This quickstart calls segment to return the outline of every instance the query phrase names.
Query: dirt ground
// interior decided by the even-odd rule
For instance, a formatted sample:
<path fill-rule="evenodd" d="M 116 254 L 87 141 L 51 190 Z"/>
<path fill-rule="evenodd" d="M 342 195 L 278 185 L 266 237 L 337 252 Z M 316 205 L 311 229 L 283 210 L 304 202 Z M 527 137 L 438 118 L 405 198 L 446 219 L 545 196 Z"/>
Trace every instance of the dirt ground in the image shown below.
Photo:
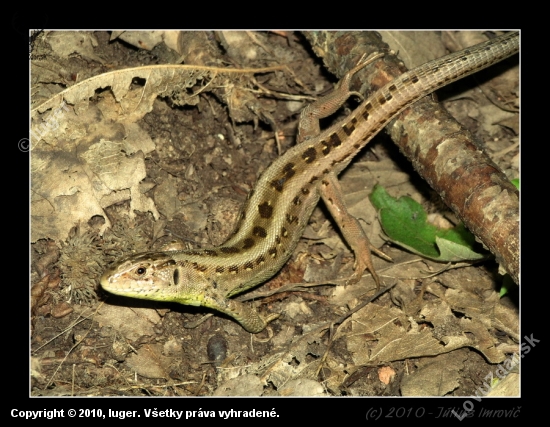
<path fill-rule="evenodd" d="M 42 32 L 34 35 L 31 71 L 33 150 L 31 154 L 32 188 L 31 355 L 30 395 L 39 396 L 469 396 L 487 390 L 487 379 L 498 364 L 506 364 L 513 373 L 519 338 L 519 290 L 512 282 L 506 296 L 498 297 L 504 280 L 493 258 L 474 263 L 441 263 L 426 259 L 386 241 L 368 194 L 377 183 L 395 197 L 408 196 L 423 205 L 433 223 L 451 227 L 456 219 L 383 132 L 370 142 L 340 177 L 350 212 L 360 219 L 372 243 L 394 259 L 393 264 L 374 256 L 375 266 L 384 284 L 396 286 L 336 326 L 330 324 L 375 293 L 374 281 L 368 272 L 356 285 L 345 285 L 353 270 L 354 258 L 322 203 L 317 207 L 291 260 L 270 281 L 238 297 L 265 314 L 282 313 L 264 332 L 253 336 L 232 319 L 204 308 L 110 296 L 99 288 L 99 278 L 107 266 L 125 254 L 157 250 L 175 239 L 194 249 L 220 245 L 231 234 L 247 196 L 259 176 L 278 155 L 294 145 L 300 109 L 331 89 L 338 79 L 326 70 L 304 34 L 288 32 L 213 32 L 177 33 Z M 437 95 L 456 120 L 471 131 L 482 148 L 510 179 L 519 178 L 519 76 L 517 54 L 500 69 L 471 77 L 443 89 Z M 484 40 L 484 34 L 430 33 L 385 34 L 383 40 L 396 42 L 400 56 L 407 61 L 418 56 L 420 64 L 464 43 L 464 47 Z M 336 117 L 322 121 L 323 128 L 343 117 L 361 101 L 354 96 Z M 67 103 L 60 108 L 47 105 L 64 90 Z M 197 70 L 163 67 L 182 63 L 197 65 Z M 208 314 L 212 315 L 193 329 L 184 327 Z M 227 67 L 246 69 L 242 74 L 223 73 Z M 514 386 L 504 394 L 517 395 Z M 250 69 L 272 67 L 259 73 Z"/>

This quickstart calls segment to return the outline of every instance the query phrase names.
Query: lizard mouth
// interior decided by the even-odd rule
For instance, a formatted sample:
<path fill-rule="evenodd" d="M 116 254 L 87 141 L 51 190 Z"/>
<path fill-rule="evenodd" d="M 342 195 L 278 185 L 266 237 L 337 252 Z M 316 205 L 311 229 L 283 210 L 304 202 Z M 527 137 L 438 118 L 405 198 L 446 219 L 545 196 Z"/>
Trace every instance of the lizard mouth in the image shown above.
<path fill-rule="evenodd" d="M 110 284 L 110 283 L 109 279 L 113 272 L 109 269 L 103 273 L 103 274 L 100 279 L 100 284 L 104 289 L 108 289 Z"/>

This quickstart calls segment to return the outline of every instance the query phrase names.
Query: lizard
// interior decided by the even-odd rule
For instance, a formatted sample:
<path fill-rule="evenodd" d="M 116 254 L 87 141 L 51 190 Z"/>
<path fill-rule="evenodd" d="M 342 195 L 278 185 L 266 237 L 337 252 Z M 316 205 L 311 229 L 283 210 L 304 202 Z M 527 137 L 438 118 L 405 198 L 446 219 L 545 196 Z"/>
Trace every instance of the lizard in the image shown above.
<path fill-rule="evenodd" d="M 226 242 L 215 248 L 180 250 L 162 250 L 126 256 L 107 268 L 99 281 L 103 289 L 116 295 L 211 308 L 232 317 L 247 331 L 258 334 L 269 323 L 280 316 L 276 313 L 262 316 L 254 308 L 231 298 L 250 289 L 272 277 L 290 258 L 318 201 L 322 197 L 355 255 L 354 272 L 348 283 L 355 283 L 367 269 L 379 288 L 380 281 L 371 261 L 371 251 L 387 258 L 384 253 L 371 245 L 358 221 L 347 212 L 342 200 L 337 175 L 348 166 L 354 156 L 394 117 L 417 100 L 443 86 L 487 67 L 519 52 L 519 32 L 509 32 L 490 40 L 426 63 L 399 76 L 368 97 L 347 117 L 323 131 L 319 130 L 319 119 L 332 114 L 354 93 L 349 88 L 349 83 L 356 71 L 384 55 L 376 54 L 362 60 L 344 76 L 333 92 L 306 107 L 300 117 L 297 144 L 275 160 L 261 175 L 247 199 L 234 232 Z"/>

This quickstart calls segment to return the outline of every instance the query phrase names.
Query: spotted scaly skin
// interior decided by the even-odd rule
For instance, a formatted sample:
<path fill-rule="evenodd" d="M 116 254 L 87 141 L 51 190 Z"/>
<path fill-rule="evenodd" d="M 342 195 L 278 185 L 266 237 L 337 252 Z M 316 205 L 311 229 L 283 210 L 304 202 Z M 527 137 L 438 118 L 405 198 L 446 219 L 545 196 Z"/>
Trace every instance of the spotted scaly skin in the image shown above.
<path fill-rule="evenodd" d="M 219 247 L 208 249 L 143 253 L 126 257 L 110 267 L 101 277 L 101 286 L 111 293 L 130 297 L 208 307 L 234 317 L 248 332 L 257 333 L 279 315 L 260 316 L 253 308 L 230 298 L 265 281 L 276 273 L 287 261 L 293 252 L 320 197 L 321 186 L 328 185 L 327 179 L 330 173 L 338 174 L 347 166 L 355 155 L 396 115 L 422 97 L 445 85 L 478 71 L 519 52 L 519 33 L 512 32 L 417 67 L 390 82 L 367 99 L 347 118 L 292 148 L 272 163 L 262 175 L 249 196 L 235 232 L 232 237 Z M 372 264 L 366 266 L 377 280 Z M 350 93 L 337 99 L 342 104 Z M 321 100 L 314 104 L 322 107 L 325 101 Z"/>

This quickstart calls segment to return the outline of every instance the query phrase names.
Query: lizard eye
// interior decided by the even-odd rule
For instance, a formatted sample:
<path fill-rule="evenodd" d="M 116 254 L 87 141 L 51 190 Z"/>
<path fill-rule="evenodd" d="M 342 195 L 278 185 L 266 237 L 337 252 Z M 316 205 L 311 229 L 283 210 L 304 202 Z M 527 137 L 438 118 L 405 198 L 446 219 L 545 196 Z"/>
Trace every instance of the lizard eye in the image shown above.
<path fill-rule="evenodd" d="M 135 271 L 137 275 L 141 276 L 145 274 L 147 270 L 146 269 L 145 267 L 138 267 Z"/>

